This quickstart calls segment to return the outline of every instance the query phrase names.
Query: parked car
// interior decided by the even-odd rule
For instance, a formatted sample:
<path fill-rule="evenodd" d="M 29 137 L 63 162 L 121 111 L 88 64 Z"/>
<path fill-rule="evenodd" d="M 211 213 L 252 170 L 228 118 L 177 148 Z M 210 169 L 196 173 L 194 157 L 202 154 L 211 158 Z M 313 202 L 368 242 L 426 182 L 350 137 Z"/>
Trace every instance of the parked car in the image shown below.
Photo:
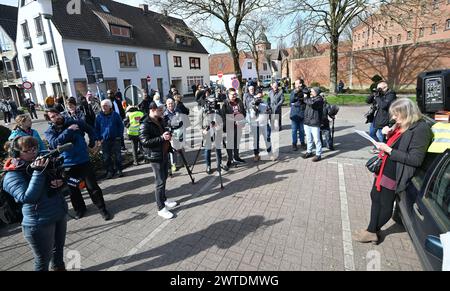
<path fill-rule="evenodd" d="M 271 80 L 269 79 L 265 79 L 267 80 L 263 80 L 262 83 L 261 82 L 263 88 L 269 88 L 271 85 Z"/>
<path fill-rule="evenodd" d="M 450 148 L 443 153 L 439 154 L 435 153 L 427 153 L 426 157 L 422 165 L 416 172 L 412 180 L 406 191 L 397 196 L 396 202 L 396 207 L 393 218 L 397 223 L 402 223 L 410 236 L 418 255 L 425 270 L 442 270 L 443 249 L 440 239 L 440 234 L 447 233 L 450 229 Z"/>

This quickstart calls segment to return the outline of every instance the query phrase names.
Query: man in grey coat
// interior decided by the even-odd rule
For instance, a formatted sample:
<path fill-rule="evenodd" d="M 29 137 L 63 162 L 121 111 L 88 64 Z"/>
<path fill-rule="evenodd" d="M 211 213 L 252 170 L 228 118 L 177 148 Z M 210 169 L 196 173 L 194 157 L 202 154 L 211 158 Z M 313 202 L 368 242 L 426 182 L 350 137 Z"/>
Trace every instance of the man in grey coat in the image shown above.
<path fill-rule="evenodd" d="M 269 95 L 269 102 L 268 102 L 271 106 L 272 112 L 273 114 L 278 115 L 278 119 L 279 131 L 283 130 L 282 129 L 282 105 L 284 101 L 284 96 L 283 91 L 278 89 L 278 84 L 275 80 L 272 84 L 272 90 L 270 90 Z M 271 121 L 273 125 L 275 125 L 274 124 L 273 116 Z"/>

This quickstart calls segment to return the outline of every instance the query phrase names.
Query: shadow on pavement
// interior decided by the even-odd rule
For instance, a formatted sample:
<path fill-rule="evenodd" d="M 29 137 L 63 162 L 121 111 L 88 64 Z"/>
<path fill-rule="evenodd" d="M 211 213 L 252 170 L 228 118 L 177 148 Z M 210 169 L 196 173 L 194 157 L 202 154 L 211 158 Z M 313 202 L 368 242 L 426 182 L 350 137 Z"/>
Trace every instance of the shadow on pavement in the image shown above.
<path fill-rule="evenodd" d="M 221 249 L 227 249 L 236 244 L 250 234 L 263 227 L 269 227 L 282 221 L 282 219 L 271 220 L 265 221 L 264 216 L 252 216 L 239 220 L 230 219 L 218 222 L 211 225 L 206 229 L 180 237 L 163 245 L 135 255 L 122 258 L 125 263 L 143 261 L 143 262 L 125 270 L 149 270 L 166 266 L 185 260 L 198 254 L 203 251 L 215 246 Z M 102 270 L 110 268 L 116 263 L 117 259 L 115 259 L 89 268 L 86 270 Z"/>

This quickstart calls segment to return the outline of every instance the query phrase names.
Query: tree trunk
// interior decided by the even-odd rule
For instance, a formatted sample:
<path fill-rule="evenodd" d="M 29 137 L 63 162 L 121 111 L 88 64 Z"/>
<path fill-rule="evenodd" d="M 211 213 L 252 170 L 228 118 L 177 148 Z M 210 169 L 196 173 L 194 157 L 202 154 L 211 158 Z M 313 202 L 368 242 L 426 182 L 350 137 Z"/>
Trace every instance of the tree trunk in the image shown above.
<path fill-rule="evenodd" d="M 234 69 L 235 73 L 240 85 L 238 90 L 238 94 L 241 95 L 242 95 L 242 82 L 243 84 L 242 77 L 242 72 L 240 67 L 239 56 L 239 52 L 235 44 L 231 50 L 232 56 L 233 57 Z"/>
<path fill-rule="evenodd" d="M 338 68 L 338 55 L 339 37 L 337 36 L 331 36 L 330 58 L 330 92 L 334 94 L 336 93 L 337 80 Z"/>

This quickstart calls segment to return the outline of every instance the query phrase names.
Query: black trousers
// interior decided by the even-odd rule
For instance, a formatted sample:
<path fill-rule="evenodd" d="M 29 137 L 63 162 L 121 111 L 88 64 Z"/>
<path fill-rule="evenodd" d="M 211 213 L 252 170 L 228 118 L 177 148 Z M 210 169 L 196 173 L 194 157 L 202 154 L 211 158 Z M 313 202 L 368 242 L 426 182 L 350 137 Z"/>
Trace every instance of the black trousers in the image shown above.
<path fill-rule="evenodd" d="M 69 177 L 72 177 L 77 179 L 81 179 L 85 181 L 86 187 L 91 199 L 96 206 L 99 210 L 105 209 L 105 204 L 102 191 L 97 182 L 93 168 L 92 164 L 89 162 L 82 164 L 71 167 L 67 173 Z M 71 194 L 70 197 L 72 205 L 75 211 L 81 211 L 86 209 L 86 205 L 80 191 L 78 187 L 69 186 Z"/>
<path fill-rule="evenodd" d="M 367 229 L 370 232 L 375 233 L 381 230 L 382 227 L 389 221 L 392 216 L 393 212 L 393 208 L 395 197 L 395 191 L 391 190 L 381 187 L 381 192 L 378 192 L 374 183 L 371 193 L 371 199 L 372 203 L 371 208 L 371 215 L 369 225 Z"/>
<path fill-rule="evenodd" d="M 233 142 L 234 144 L 233 149 L 228 149 L 228 146 L 227 149 L 227 163 L 228 165 L 232 163 L 233 159 L 240 159 L 239 150 L 239 146 L 241 138 L 242 130 L 235 125 L 234 126 Z M 238 130 L 240 131 L 238 134 Z"/>
<path fill-rule="evenodd" d="M 155 199 L 157 204 L 158 210 L 162 210 L 165 206 L 164 202 L 167 200 L 166 195 L 166 182 L 168 175 L 168 156 L 164 155 L 163 161 L 160 163 L 151 163 L 152 168 L 155 176 Z"/>
<path fill-rule="evenodd" d="M 11 112 L 7 111 L 9 112 L 3 112 L 4 118 L 4 122 L 7 123 L 11 123 Z"/>
<path fill-rule="evenodd" d="M 36 114 L 36 109 L 30 109 L 29 107 L 28 111 L 31 117 L 32 120 L 34 116 L 36 118 L 34 119 L 38 119 L 37 112 Z"/>

